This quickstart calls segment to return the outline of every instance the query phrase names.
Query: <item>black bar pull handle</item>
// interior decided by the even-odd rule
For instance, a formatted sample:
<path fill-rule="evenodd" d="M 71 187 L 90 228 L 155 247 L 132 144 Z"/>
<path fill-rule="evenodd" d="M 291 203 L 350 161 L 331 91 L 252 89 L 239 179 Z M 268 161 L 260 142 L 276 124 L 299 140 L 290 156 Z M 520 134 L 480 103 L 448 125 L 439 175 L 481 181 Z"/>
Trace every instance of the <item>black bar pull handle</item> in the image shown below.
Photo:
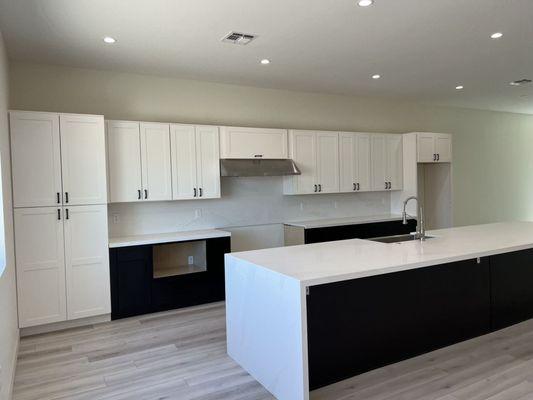
<path fill-rule="evenodd" d="M 61 209 L 57 209 L 57 219 L 60 220 L 61 220 Z"/>
<path fill-rule="evenodd" d="M 203 196 L 203 192 L 202 188 L 199 188 L 199 197 L 202 197 Z"/>
<path fill-rule="evenodd" d="M 65 192 L 65 202 L 68 203 L 69 203 L 69 196 L 68 192 Z"/>
<path fill-rule="evenodd" d="M 65 209 L 66 214 L 67 215 L 65 216 L 67 221 L 69 218 L 69 209 L 67 209 L 69 208 Z"/>
<path fill-rule="evenodd" d="M 148 190 L 146 189 L 144 189 L 144 198 L 147 199 L 148 199 Z"/>

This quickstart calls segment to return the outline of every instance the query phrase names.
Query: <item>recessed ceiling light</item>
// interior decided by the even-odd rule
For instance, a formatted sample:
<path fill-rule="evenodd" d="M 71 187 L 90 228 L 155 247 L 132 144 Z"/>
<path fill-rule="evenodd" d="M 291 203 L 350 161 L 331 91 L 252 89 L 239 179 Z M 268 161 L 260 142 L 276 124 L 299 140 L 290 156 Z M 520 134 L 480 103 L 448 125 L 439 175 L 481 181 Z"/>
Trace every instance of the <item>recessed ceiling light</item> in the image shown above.
<path fill-rule="evenodd" d="M 107 44 L 112 44 L 116 43 L 116 39 L 112 37 L 108 36 L 107 36 L 103 38 L 103 41 Z"/>
<path fill-rule="evenodd" d="M 495 32 L 497 33 L 493 33 L 490 37 L 493 39 L 498 39 L 502 37 L 503 37 L 503 33 L 499 32 Z"/>
<path fill-rule="evenodd" d="M 377 74 L 373 74 L 375 75 L 372 75 L 372 79 L 375 79 L 376 80 L 381 78 L 381 75 Z"/>
<path fill-rule="evenodd" d="M 260 62 L 261 64 L 266 65 L 270 64 L 270 60 L 268 59 L 262 59 Z"/>
<path fill-rule="evenodd" d="M 359 0 L 358 3 L 359 6 L 363 7 L 367 7 L 373 5 L 374 1 L 375 0 Z"/>
<path fill-rule="evenodd" d="M 463 85 L 459 85 L 455 87 L 456 90 L 460 90 L 464 89 L 464 86 Z"/>

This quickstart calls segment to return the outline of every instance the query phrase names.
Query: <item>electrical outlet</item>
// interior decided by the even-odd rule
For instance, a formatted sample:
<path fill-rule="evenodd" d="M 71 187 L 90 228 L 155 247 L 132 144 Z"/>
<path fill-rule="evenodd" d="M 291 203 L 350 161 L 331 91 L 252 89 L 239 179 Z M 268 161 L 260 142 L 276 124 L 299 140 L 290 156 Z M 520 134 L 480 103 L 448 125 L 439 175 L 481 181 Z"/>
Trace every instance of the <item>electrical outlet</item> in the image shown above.
<path fill-rule="evenodd" d="M 202 217 L 202 210 L 200 209 L 195 209 L 195 218 L 197 219 Z"/>
<path fill-rule="evenodd" d="M 118 224 L 120 222 L 120 218 L 119 214 L 113 214 L 113 222 L 114 224 Z"/>
<path fill-rule="evenodd" d="M 194 257 L 192 256 L 188 256 L 188 265 L 193 265 L 194 263 Z"/>

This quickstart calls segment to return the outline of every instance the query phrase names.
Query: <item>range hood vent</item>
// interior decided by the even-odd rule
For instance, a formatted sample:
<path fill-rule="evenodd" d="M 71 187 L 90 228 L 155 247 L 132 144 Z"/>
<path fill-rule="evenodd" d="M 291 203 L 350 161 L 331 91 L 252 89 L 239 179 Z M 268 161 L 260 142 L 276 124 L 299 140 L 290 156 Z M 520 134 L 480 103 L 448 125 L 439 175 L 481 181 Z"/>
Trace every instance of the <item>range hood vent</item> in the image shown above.
<path fill-rule="evenodd" d="M 221 176 L 226 177 L 241 177 L 264 176 L 279 176 L 298 175 L 302 174 L 292 159 L 221 159 L 220 162 L 221 172 Z"/>

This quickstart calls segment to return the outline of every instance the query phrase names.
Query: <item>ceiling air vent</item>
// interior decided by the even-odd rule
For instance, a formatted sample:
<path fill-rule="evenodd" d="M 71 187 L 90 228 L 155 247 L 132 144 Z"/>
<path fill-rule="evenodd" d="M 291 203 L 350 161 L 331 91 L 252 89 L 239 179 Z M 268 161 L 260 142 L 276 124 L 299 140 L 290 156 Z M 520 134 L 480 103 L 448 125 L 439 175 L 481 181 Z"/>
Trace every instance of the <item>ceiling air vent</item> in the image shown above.
<path fill-rule="evenodd" d="M 520 79 L 522 80 L 518 80 L 510 82 L 510 85 L 515 86 L 521 86 L 525 85 L 530 84 L 533 82 L 531 79 Z"/>
<path fill-rule="evenodd" d="M 257 35 L 247 34 L 235 32 L 230 32 L 230 33 L 222 38 L 221 41 L 224 42 L 241 45 L 245 45 L 249 43 L 257 37 Z"/>

